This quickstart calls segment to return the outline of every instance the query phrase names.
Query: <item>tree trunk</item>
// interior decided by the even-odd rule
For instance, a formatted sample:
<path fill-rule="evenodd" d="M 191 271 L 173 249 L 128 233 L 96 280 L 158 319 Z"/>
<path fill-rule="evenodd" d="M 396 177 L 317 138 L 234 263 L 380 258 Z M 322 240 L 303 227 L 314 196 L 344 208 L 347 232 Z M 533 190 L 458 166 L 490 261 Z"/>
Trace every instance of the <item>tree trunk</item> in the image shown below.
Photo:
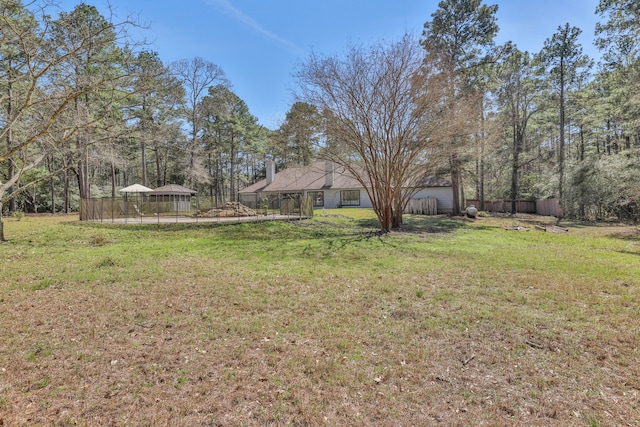
<path fill-rule="evenodd" d="M 392 210 L 390 206 L 385 206 L 384 208 L 380 210 L 381 214 L 379 217 L 380 223 L 382 228 L 384 232 L 388 233 L 391 231 L 392 225 L 391 226 L 392 218 Z"/>
<path fill-rule="evenodd" d="M 66 215 L 67 214 L 69 213 L 69 199 L 70 181 L 68 169 L 65 166 L 64 175 L 64 200 L 63 205 L 64 203 L 63 210 Z"/>
<path fill-rule="evenodd" d="M 457 216 L 460 212 L 460 181 L 459 179 L 460 177 L 459 167 L 460 169 L 459 161 L 457 153 L 453 153 L 450 157 L 450 162 L 451 178 L 453 198 L 452 203 L 452 213 Z"/>
<path fill-rule="evenodd" d="M 147 175 L 146 154 L 146 143 L 145 139 L 146 135 L 143 135 L 143 137 L 141 143 L 141 150 L 142 172 L 142 185 L 146 186 L 147 184 Z"/>
<path fill-rule="evenodd" d="M 584 162 L 584 148 L 585 144 L 584 139 L 584 130 L 581 125 L 580 128 L 580 152 L 579 157 L 581 162 Z"/>
<path fill-rule="evenodd" d="M 517 124 L 513 126 L 513 162 L 511 166 L 511 214 L 515 215 L 518 209 L 518 173 L 520 169 L 520 153 L 522 149 L 524 141 L 524 130 L 525 124 L 521 127 Z M 514 122 L 518 122 L 517 121 L 514 117 Z"/>
<path fill-rule="evenodd" d="M 84 199 L 88 198 L 87 185 L 87 179 L 88 179 L 85 168 L 85 148 L 83 138 L 83 132 L 79 131 L 76 136 L 76 152 L 78 156 L 76 174 L 78 185 L 80 199 Z M 75 97 L 74 102 L 75 111 L 79 122 L 81 115 L 81 100 Z M 84 106 L 88 108 L 89 102 L 89 94 L 84 94 Z M 76 70 L 76 75 L 78 75 L 80 71 Z"/>
<path fill-rule="evenodd" d="M 402 214 L 394 213 L 394 215 L 392 217 L 392 221 L 391 228 L 396 230 L 400 228 L 402 224 Z"/>
<path fill-rule="evenodd" d="M 564 153 L 565 149 L 565 103 L 564 94 L 565 90 L 564 86 L 565 82 L 563 57 L 561 58 L 560 69 L 561 67 L 560 76 L 560 137 L 559 160 L 559 199 L 561 204 L 563 200 L 564 163 L 565 157 Z"/>
<path fill-rule="evenodd" d="M 78 185 L 80 199 L 84 199 L 88 198 L 88 181 L 86 165 L 85 158 L 85 151 L 84 147 L 82 143 L 82 137 L 79 133 L 76 139 L 76 147 L 79 154 L 79 158 L 77 162 L 77 166 L 76 173 Z"/>
<path fill-rule="evenodd" d="M 37 197 L 37 193 L 35 188 L 32 190 L 34 191 L 32 196 L 30 197 L 32 201 L 33 213 L 38 213 Z"/>
<path fill-rule="evenodd" d="M 478 196 L 479 200 L 479 210 L 484 210 L 485 186 L 485 163 L 484 159 L 485 155 L 486 133 L 485 125 L 486 125 L 483 105 L 482 103 L 481 120 L 480 150 L 479 180 L 479 192 Z"/>
<path fill-rule="evenodd" d="M 53 169 L 52 163 L 54 162 L 53 156 L 47 156 L 47 165 L 48 171 L 51 176 L 50 181 L 49 179 L 50 185 L 50 197 L 51 209 L 51 213 L 54 214 L 56 213 L 55 200 L 55 185 L 54 176 L 52 175 Z"/>
<path fill-rule="evenodd" d="M 188 178 L 188 187 L 193 188 L 195 184 L 195 179 L 194 174 L 196 154 L 197 134 L 197 125 L 194 117 L 192 120 L 192 131 L 191 129 L 192 137 L 190 146 L 189 161 L 189 170 L 190 172 Z"/>
<path fill-rule="evenodd" d="M 163 182 L 161 178 L 161 167 L 160 154 L 160 150 L 158 145 L 157 142 L 154 146 L 154 150 L 156 167 L 157 178 L 156 179 L 156 186 L 157 188 L 162 186 Z"/>
<path fill-rule="evenodd" d="M 142 114 L 143 118 L 142 125 L 141 148 L 141 155 L 142 177 L 142 185 L 147 186 L 147 167 L 146 152 L 147 148 L 146 139 L 148 137 L 148 133 L 146 129 L 147 116 L 146 112 L 147 110 L 146 101 L 146 96 L 142 96 Z"/>
<path fill-rule="evenodd" d="M 607 126 L 606 143 L 606 147 L 604 151 L 606 151 L 607 155 L 611 155 L 611 144 L 612 146 L 611 137 L 611 121 L 607 119 Z"/>
<path fill-rule="evenodd" d="M 111 196 L 113 200 L 116 196 L 116 169 L 114 164 L 112 161 L 111 166 Z"/>
<path fill-rule="evenodd" d="M 209 181 L 208 186 L 209 197 L 211 201 L 213 200 L 214 184 L 214 178 L 211 152 L 208 149 L 207 158 L 207 169 Z"/>
<path fill-rule="evenodd" d="M 218 148 L 217 149 L 215 186 L 216 206 L 220 206 L 224 192 L 222 187 L 223 183 L 221 151 L 222 143 L 222 132 L 218 128 L 216 137 L 217 137 Z"/>
<path fill-rule="evenodd" d="M 55 185 L 54 180 L 52 177 L 50 180 L 50 194 L 51 212 L 52 214 L 56 214 L 55 197 Z"/>
<path fill-rule="evenodd" d="M 230 140 L 230 181 L 229 179 L 230 185 L 229 196 L 231 201 L 234 201 L 235 193 L 234 179 L 235 171 L 235 154 L 234 150 L 235 146 L 235 132 L 232 132 Z"/>
<path fill-rule="evenodd" d="M 76 173 L 79 191 L 80 199 L 84 199 L 88 198 L 87 193 L 86 178 L 84 160 L 79 160 L 77 166 L 77 173 Z"/>
<path fill-rule="evenodd" d="M 8 98 L 6 110 L 7 116 L 7 122 L 10 123 L 12 119 L 12 82 L 10 78 L 7 85 L 7 94 Z M 8 188 L 8 193 L 11 197 L 8 201 L 9 213 L 12 213 L 16 211 L 16 199 L 12 196 L 14 192 L 14 187 L 13 185 Z M 6 140 L 7 152 L 10 152 L 13 147 L 13 138 L 12 127 L 9 125 L 6 135 Z M 7 180 L 8 182 L 14 177 L 15 171 L 15 167 L 12 158 L 8 158 Z"/>
<path fill-rule="evenodd" d="M 392 229 L 398 229 L 402 226 L 403 222 L 403 210 L 402 201 L 398 199 L 397 204 L 393 210 L 392 227 Z"/>
<path fill-rule="evenodd" d="M 517 214 L 517 205 L 518 183 L 518 165 L 519 157 L 518 153 L 514 153 L 514 157 L 512 167 L 512 173 L 510 194 L 511 202 L 511 214 Z"/>
<path fill-rule="evenodd" d="M 222 192 L 222 174 L 221 169 L 222 167 L 220 158 L 219 157 L 216 159 L 215 182 L 215 195 L 216 207 L 221 205 L 220 204 Z"/>
<path fill-rule="evenodd" d="M 0 200 L 0 243 L 5 242 L 6 242 L 5 236 L 4 233 L 4 225 L 2 212 L 3 206 L 2 202 Z"/>

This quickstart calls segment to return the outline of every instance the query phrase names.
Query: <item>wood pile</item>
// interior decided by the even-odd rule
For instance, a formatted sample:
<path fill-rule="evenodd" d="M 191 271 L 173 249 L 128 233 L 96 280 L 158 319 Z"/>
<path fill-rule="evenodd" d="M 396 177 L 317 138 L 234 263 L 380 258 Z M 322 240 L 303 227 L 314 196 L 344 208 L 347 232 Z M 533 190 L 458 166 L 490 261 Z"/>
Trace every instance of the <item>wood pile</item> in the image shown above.
<path fill-rule="evenodd" d="M 256 211 L 238 202 L 228 202 L 221 207 L 212 209 L 202 215 L 204 217 L 210 217 L 214 218 L 219 217 L 242 217 L 257 216 Z"/>
<path fill-rule="evenodd" d="M 512 231 L 529 231 L 526 227 L 518 226 L 503 226 L 504 231 L 505 230 Z"/>
<path fill-rule="evenodd" d="M 545 226 L 539 225 L 535 225 L 536 230 L 555 233 L 566 233 L 569 231 L 568 228 L 563 227 L 555 225 Z"/>

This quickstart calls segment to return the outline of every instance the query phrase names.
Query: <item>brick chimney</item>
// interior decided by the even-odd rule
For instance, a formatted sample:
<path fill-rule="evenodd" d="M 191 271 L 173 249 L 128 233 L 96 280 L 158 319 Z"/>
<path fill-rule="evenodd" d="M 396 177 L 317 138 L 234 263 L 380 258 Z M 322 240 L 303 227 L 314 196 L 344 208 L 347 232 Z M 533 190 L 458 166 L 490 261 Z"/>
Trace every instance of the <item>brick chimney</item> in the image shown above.
<path fill-rule="evenodd" d="M 272 160 L 267 160 L 265 164 L 266 166 L 266 181 L 267 185 L 271 184 L 274 181 L 275 177 L 275 162 Z"/>
<path fill-rule="evenodd" d="M 331 161 L 325 161 L 325 187 L 329 188 L 333 186 L 334 184 L 334 163 Z"/>

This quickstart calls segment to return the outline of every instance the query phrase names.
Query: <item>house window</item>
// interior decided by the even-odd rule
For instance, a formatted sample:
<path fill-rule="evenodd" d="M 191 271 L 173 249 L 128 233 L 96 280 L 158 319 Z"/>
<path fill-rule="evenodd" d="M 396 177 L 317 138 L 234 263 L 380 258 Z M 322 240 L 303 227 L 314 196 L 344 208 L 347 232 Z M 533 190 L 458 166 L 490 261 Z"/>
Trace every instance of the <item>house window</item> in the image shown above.
<path fill-rule="evenodd" d="M 341 206 L 360 206 L 360 190 L 344 190 L 340 192 L 341 196 Z"/>
<path fill-rule="evenodd" d="M 314 208 L 319 207 L 324 207 L 324 192 L 320 191 L 316 191 L 314 192 L 309 192 L 308 195 L 312 200 L 313 202 L 313 206 Z"/>

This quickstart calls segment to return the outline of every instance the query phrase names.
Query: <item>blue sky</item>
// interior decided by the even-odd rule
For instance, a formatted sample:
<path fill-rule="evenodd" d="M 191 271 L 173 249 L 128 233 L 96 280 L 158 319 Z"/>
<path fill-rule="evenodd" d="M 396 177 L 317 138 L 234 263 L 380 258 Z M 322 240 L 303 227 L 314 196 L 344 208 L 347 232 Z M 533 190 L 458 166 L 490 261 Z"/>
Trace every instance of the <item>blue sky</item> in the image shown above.
<path fill-rule="evenodd" d="M 139 33 L 149 41 L 149 49 L 157 51 L 165 64 L 182 59 L 188 59 L 198 56 L 221 67 L 231 82 L 233 91 L 246 102 L 251 113 L 257 117 L 260 123 L 271 129 L 278 127 L 293 102 L 294 81 L 290 78 L 294 67 L 308 58 L 311 51 L 329 55 L 340 54 L 349 43 L 369 43 L 381 40 L 395 40 L 407 32 L 420 36 L 424 24 L 437 8 L 439 0 L 158 0 L 109 0 L 116 17 L 115 22 L 133 15 L 151 28 Z M 511 40 L 522 50 L 538 53 L 546 39 L 567 22 L 583 30 L 581 41 L 586 53 L 595 56 L 598 51 L 592 46 L 594 29 L 598 18 L 594 13 L 599 0 L 485 0 L 483 4 L 498 4 L 499 44 Z M 95 6 L 106 16 L 110 15 L 106 0 L 84 0 Z M 80 1 L 62 0 L 61 7 L 69 11 Z"/>

